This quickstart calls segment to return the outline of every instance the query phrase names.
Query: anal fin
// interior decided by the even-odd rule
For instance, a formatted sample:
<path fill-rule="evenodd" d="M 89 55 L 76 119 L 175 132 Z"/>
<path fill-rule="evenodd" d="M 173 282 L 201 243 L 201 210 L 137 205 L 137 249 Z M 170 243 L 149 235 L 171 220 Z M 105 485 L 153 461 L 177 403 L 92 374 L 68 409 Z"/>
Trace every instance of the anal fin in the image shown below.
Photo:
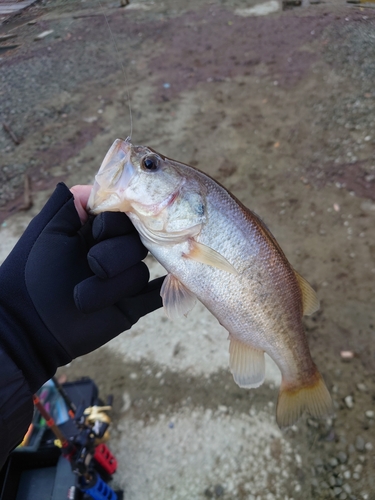
<path fill-rule="evenodd" d="M 235 381 L 241 388 L 254 388 L 258 387 L 263 383 L 265 376 L 265 365 L 264 352 L 247 345 L 231 337 L 229 350 L 230 354 L 230 368 Z"/>
<path fill-rule="evenodd" d="M 172 274 L 168 274 L 163 283 L 160 294 L 162 298 L 165 312 L 170 319 L 176 319 L 181 316 L 186 315 L 194 307 L 196 300 L 195 295 L 189 290 Z"/>

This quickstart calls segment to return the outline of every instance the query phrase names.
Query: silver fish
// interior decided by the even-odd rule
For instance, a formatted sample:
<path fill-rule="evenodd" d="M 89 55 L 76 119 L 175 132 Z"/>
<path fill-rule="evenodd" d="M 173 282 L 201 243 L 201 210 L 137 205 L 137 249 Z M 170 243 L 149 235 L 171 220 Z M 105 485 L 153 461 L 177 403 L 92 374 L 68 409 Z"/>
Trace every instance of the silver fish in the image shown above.
<path fill-rule="evenodd" d="M 188 313 L 198 298 L 229 332 L 230 369 L 237 384 L 245 388 L 255 388 L 263 383 L 265 375 L 265 352 L 273 359 L 281 371 L 282 377 L 276 413 L 277 423 L 283 428 L 294 424 L 305 410 L 316 418 L 332 412 L 332 401 L 323 379 L 311 357 L 301 318 L 316 311 L 320 305 L 315 293 L 307 281 L 293 269 L 273 236 L 259 217 L 244 206 L 229 192 L 212 178 L 197 169 L 170 159 L 144 146 L 133 146 L 130 141 L 117 139 L 108 152 L 96 177 L 89 201 L 90 211 L 95 214 L 105 211 L 121 211 L 127 214 L 139 233 L 143 243 L 168 272 L 161 291 L 164 308 L 171 319 Z"/>

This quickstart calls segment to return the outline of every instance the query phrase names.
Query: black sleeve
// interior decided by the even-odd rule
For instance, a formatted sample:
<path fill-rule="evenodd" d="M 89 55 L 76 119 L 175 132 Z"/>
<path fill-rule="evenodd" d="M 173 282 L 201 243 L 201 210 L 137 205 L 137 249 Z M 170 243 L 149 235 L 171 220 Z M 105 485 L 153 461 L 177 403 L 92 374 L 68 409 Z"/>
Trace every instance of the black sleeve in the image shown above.
<path fill-rule="evenodd" d="M 32 395 L 22 373 L 4 351 L 0 350 L 0 469 L 1 469 L 9 454 L 22 440 L 32 419 L 33 411 Z"/>

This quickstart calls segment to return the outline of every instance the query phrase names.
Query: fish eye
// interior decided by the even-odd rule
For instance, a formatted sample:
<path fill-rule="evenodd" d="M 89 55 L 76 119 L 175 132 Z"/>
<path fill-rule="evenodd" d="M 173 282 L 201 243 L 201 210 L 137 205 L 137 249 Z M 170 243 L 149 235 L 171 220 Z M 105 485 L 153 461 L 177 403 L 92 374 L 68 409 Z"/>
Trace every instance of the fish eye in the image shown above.
<path fill-rule="evenodd" d="M 159 162 L 157 157 L 153 156 L 147 156 L 142 159 L 141 165 L 144 170 L 150 171 L 154 171 L 158 170 L 159 166 Z"/>

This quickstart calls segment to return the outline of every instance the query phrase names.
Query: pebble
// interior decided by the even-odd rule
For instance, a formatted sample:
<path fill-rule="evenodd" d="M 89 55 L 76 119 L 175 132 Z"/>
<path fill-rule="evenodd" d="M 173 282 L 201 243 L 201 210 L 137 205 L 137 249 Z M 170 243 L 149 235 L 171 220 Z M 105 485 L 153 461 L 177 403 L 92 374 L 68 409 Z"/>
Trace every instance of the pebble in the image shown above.
<path fill-rule="evenodd" d="M 318 482 L 316 478 L 312 478 L 310 482 L 311 482 L 311 486 L 315 488 L 317 488 L 319 483 Z M 327 486 L 328 488 L 328 485 Z"/>
<path fill-rule="evenodd" d="M 224 494 L 224 488 L 219 484 L 214 486 L 214 493 L 216 497 L 222 497 Z"/>
<path fill-rule="evenodd" d="M 342 492 L 342 488 L 340 487 L 336 487 L 333 489 L 335 496 L 340 496 L 340 495 Z"/>
<path fill-rule="evenodd" d="M 351 444 L 348 446 L 348 450 L 349 454 L 353 454 L 355 452 L 355 448 L 353 444 Z"/>
<path fill-rule="evenodd" d="M 329 479 L 329 483 L 331 487 L 335 487 L 336 485 L 336 478 L 334 476 L 330 476 Z"/>
<path fill-rule="evenodd" d="M 366 417 L 370 419 L 374 418 L 375 414 L 374 411 L 370 410 L 369 410 L 365 412 Z"/>
<path fill-rule="evenodd" d="M 351 395 L 347 395 L 349 396 L 346 396 L 344 400 L 346 405 L 348 409 L 352 409 L 354 405 L 353 397 Z"/>
<path fill-rule="evenodd" d="M 54 30 L 46 30 L 48 31 L 44 31 L 36 36 L 34 39 L 35 40 L 40 40 L 46 37 L 54 32 Z"/>
<path fill-rule="evenodd" d="M 317 428 L 319 427 L 319 423 L 317 421 L 310 418 L 307 421 L 307 423 L 310 427 Z"/>
<path fill-rule="evenodd" d="M 347 462 L 347 458 L 348 458 L 346 453 L 342 451 L 341 451 L 337 454 L 337 458 L 341 464 L 345 464 Z"/>
<path fill-rule="evenodd" d="M 314 460 L 315 471 L 316 469 L 317 474 L 319 474 L 323 473 L 325 469 L 324 468 L 324 464 L 322 460 L 318 457 Z"/>
<path fill-rule="evenodd" d="M 337 459 L 333 457 L 329 459 L 329 463 L 333 468 L 337 467 L 338 463 L 339 463 Z"/>
<path fill-rule="evenodd" d="M 361 392 L 367 392 L 367 387 L 366 385 L 362 383 L 358 383 L 357 385 L 357 389 Z"/>
<path fill-rule="evenodd" d="M 365 449 L 365 441 L 362 436 L 357 436 L 355 442 L 355 447 L 357 450 L 358 451 L 364 451 Z"/>
<path fill-rule="evenodd" d="M 347 494 L 351 494 L 351 490 L 352 491 L 350 486 L 349 484 L 345 484 L 343 485 L 343 489 Z"/>

